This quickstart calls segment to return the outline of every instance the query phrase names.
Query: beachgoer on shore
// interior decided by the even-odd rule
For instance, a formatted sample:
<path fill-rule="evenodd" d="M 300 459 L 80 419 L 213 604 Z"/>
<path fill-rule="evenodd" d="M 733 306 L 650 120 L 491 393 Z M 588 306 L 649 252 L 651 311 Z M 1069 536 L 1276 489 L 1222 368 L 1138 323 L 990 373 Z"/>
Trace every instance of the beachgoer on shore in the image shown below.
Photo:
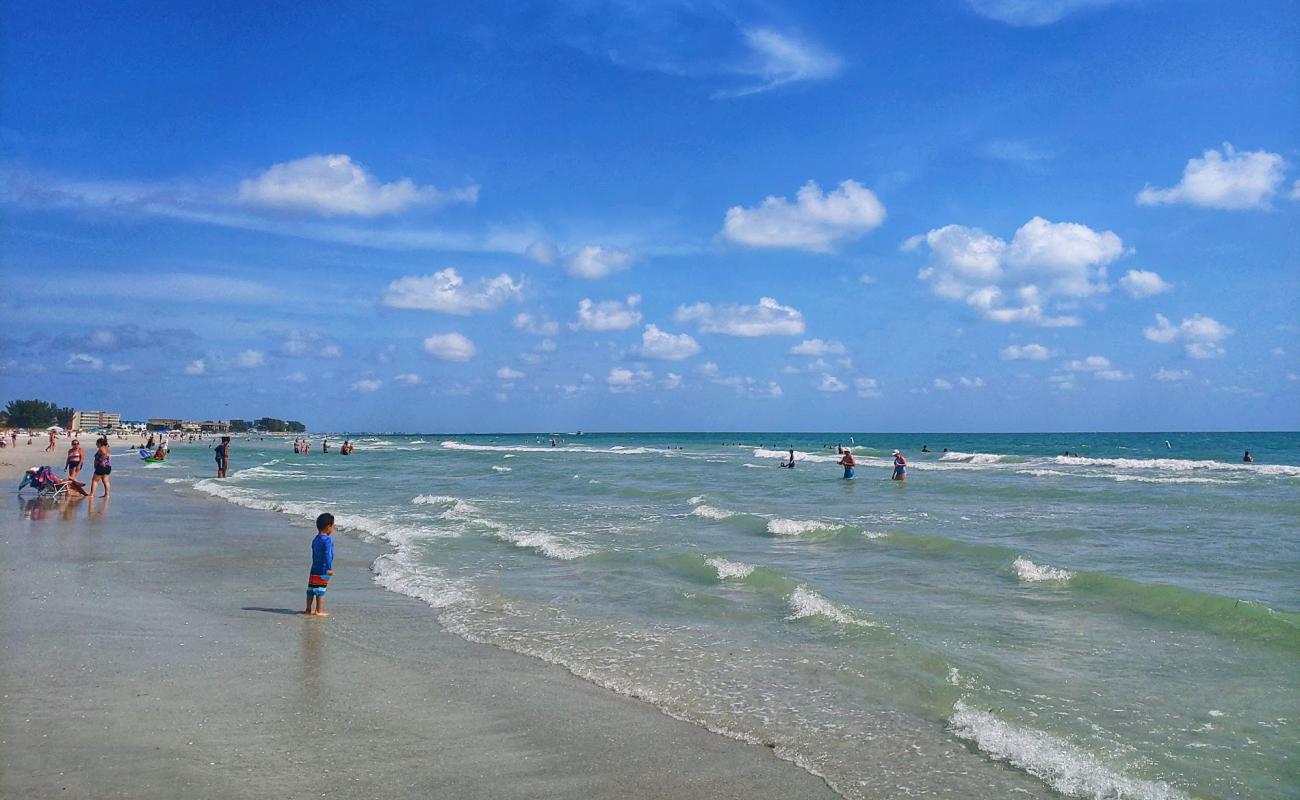
<path fill-rule="evenodd" d="M 214 457 L 217 467 L 217 478 L 226 478 L 229 462 L 230 444 L 231 440 L 229 436 L 223 436 L 220 443 L 214 450 Z"/>
<path fill-rule="evenodd" d="M 845 450 L 842 453 L 842 458 L 837 463 L 843 467 L 843 478 L 846 480 L 854 478 L 855 474 L 854 469 L 856 465 L 856 461 L 851 451 Z"/>
<path fill-rule="evenodd" d="M 307 597 L 304 615 L 319 616 L 327 616 L 322 603 L 332 574 L 334 517 L 328 513 L 321 513 L 316 520 L 317 533 L 312 542 L 312 563 L 306 591 Z"/>
<path fill-rule="evenodd" d="M 893 472 L 891 476 L 891 480 L 906 480 L 907 466 L 906 460 L 899 450 L 892 450 L 893 460 Z"/>
<path fill-rule="evenodd" d="M 112 471 L 111 460 L 111 450 L 107 438 L 102 437 L 97 440 L 97 448 L 94 458 L 94 469 L 89 494 L 94 495 L 96 483 L 102 483 L 103 489 L 102 497 L 108 497 L 110 492 L 110 482 L 109 477 Z"/>
<path fill-rule="evenodd" d="M 76 480 L 79 470 L 81 469 L 84 456 L 83 450 L 79 443 L 75 438 L 68 452 L 65 467 L 70 479 Z"/>
<path fill-rule="evenodd" d="M 52 429 L 49 433 L 49 443 L 45 452 L 51 452 L 56 448 L 57 442 L 57 432 Z"/>

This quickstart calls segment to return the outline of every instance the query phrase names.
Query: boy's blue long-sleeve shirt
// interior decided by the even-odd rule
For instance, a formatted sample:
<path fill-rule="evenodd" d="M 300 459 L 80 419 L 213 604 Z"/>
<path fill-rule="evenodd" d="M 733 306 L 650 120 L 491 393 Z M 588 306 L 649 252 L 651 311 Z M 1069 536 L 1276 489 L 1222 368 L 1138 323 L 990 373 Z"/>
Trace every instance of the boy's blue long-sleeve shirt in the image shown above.
<path fill-rule="evenodd" d="M 332 570 L 333 550 L 332 536 L 318 533 L 312 543 L 312 561 L 311 574 L 318 575 L 323 575 Z"/>

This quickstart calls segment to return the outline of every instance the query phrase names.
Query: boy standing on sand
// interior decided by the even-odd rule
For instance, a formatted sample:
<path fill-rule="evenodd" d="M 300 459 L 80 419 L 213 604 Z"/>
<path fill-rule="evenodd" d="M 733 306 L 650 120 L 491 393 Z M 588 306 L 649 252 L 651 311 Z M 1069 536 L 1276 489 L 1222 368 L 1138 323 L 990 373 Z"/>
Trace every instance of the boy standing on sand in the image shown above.
<path fill-rule="evenodd" d="M 312 542 L 312 564 L 308 582 L 306 608 L 303 615 L 327 616 L 323 606 L 323 600 L 332 573 L 334 516 L 323 512 L 316 520 L 317 534 Z M 313 600 L 316 606 L 313 612 Z"/>

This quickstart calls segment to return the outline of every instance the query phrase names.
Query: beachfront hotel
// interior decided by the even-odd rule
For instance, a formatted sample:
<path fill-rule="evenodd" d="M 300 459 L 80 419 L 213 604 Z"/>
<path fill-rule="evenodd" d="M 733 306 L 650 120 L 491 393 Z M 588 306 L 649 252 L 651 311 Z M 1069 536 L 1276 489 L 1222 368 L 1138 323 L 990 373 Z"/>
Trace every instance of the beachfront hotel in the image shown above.
<path fill-rule="evenodd" d="M 116 412 L 98 411 L 83 411 L 79 410 L 74 412 L 71 423 L 71 429 L 78 430 L 110 429 L 121 426 L 121 414 Z"/>

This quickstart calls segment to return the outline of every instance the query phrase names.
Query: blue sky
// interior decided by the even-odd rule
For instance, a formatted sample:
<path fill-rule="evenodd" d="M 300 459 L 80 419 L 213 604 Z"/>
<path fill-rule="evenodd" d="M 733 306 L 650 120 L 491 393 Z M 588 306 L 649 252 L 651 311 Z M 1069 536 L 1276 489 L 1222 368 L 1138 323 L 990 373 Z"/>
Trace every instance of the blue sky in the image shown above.
<path fill-rule="evenodd" d="M 0 373 L 4 393 L 145 416 L 298 418 L 319 430 L 1060 430 L 1297 429 L 1300 411 L 1300 6 L 1264 0 L 1232 7 L 1190 0 L 939 0 L 894 4 L 626 3 L 593 1 L 543 4 L 237 4 L 183 9 L 173 4 L 7 4 L 4 13 L 0 107 L 0 270 L 4 278 Z"/>

